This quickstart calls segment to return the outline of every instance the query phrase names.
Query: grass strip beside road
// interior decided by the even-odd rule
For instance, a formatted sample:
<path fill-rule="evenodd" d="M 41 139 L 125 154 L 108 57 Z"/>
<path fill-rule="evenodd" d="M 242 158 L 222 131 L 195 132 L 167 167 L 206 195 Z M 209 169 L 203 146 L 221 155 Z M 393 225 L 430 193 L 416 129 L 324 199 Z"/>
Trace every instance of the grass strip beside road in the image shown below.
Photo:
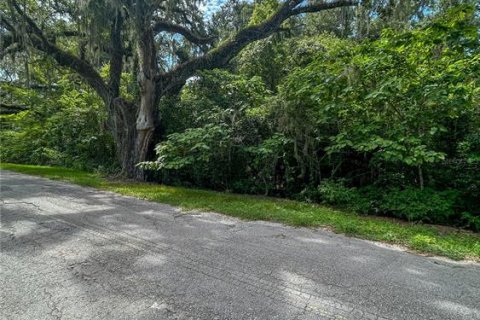
<path fill-rule="evenodd" d="M 147 200 L 178 206 L 187 210 L 211 211 L 248 220 L 260 220 L 280 222 L 291 226 L 314 227 L 325 227 L 335 232 L 370 240 L 380 241 L 403 246 L 416 252 L 443 256 L 457 260 L 467 259 L 476 261 L 480 261 L 480 234 L 457 229 L 431 225 L 409 223 L 402 221 L 371 216 L 363 216 L 319 205 L 274 198 L 235 194 L 161 185 L 159 184 L 112 180 L 97 174 L 71 169 L 56 167 L 2 163 L 0 168 L 26 174 L 34 175 L 114 192 Z"/>

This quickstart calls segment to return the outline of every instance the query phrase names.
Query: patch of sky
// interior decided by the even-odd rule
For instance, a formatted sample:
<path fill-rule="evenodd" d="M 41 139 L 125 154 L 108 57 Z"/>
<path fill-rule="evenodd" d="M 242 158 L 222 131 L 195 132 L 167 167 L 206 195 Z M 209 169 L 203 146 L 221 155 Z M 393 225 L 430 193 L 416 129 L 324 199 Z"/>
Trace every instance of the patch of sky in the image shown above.
<path fill-rule="evenodd" d="M 219 11 L 221 7 L 226 1 L 227 0 L 208 0 L 204 1 L 200 6 L 200 10 L 203 11 L 204 15 L 207 19 L 210 19 L 215 12 Z"/>
<path fill-rule="evenodd" d="M 228 1 L 226 0 L 205 0 L 200 6 L 200 10 L 204 13 L 204 17 L 207 19 L 211 19 L 214 13 L 220 10 L 222 6 L 223 5 Z M 251 3 L 255 0 L 244 0 L 244 2 Z"/>

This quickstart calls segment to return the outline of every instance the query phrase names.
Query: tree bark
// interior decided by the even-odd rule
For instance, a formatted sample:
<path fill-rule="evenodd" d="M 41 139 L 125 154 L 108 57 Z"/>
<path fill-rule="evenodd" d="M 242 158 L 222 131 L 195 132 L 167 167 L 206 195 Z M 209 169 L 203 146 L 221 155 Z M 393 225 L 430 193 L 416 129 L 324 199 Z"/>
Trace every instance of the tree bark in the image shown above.
<path fill-rule="evenodd" d="M 137 48 L 139 63 L 139 70 L 137 78 L 140 91 L 140 103 L 136 117 L 135 129 L 136 133 L 133 159 L 135 162 L 134 166 L 133 177 L 140 180 L 144 180 L 144 175 L 143 170 L 137 167 L 136 164 L 145 161 L 152 142 L 152 139 L 156 124 L 156 118 L 157 114 L 156 109 L 158 102 L 159 92 L 157 89 L 157 82 L 156 77 L 159 73 L 157 61 L 157 56 L 154 37 L 154 32 L 151 25 L 151 15 L 149 6 L 145 3 L 141 1 L 137 3 L 136 12 L 137 16 L 136 23 L 136 30 L 138 39 Z"/>
<path fill-rule="evenodd" d="M 135 162 L 134 155 L 136 137 L 137 135 L 135 125 L 135 119 L 137 106 L 120 98 L 115 98 L 112 103 L 110 117 L 110 127 L 115 143 L 117 159 L 122 169 L 122 174 L 128 177 L 135 177 Z"/>
<path fill-rule="evenodd" d="M 114 99 L 112 107 L 111 122 L 111 131 L 115 142 L 117 158 L 122 169 L 122 174 L 130 178 L 134 178 L 140 180 L 144 179 L 144 173 L 136 164 L 146 161 L 149 152 L 151 148 L 152 138 L 156 124 L 154 120 L 154 113 L 152 112 L 156 104 L 152 92 L 142 94 L 141 101 L 139 105 L 131 103 L 120 98 Z"/>
<path fill-rule="evenodd" d="M 424 177 L 423 170 L 421 165 L 418 165 L 417 167 L 418 171 L 419 183 L 420 189 L 423 190 L 424 188 Z"/>
<path fill-rule="evenodd" d="M 135 161 L 135 165 L 139 163 L 147 160 L 147 155 L 149 151 L 156 123 L 155 118 L 155 111 L 157 103 L 156 84 L 153 79 L 146 79 L 142 81 L 141 99 L 135 126 L 136 131 L 135 146 L 135 152 L 134 157 Z M 143 170 L 135 166 L 134 177 L 138 179 L 144 179 Z"/>

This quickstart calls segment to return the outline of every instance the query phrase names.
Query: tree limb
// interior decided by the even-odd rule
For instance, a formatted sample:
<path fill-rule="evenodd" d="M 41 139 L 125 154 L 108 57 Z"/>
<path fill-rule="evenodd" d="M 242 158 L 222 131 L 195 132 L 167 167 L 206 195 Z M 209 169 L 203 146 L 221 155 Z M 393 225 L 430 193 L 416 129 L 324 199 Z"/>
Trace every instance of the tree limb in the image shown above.
<path fill-rule="evenodd" d="M 112 92 L 112 96 L 116 97 L 119 95 L 121 76 L 122 71 L 123 67 L 123 55 L 124 53 L 121 36 L 121 33 L 123 25 L 123 19 L 122 15 L 120 11 L 118 11 L 115 20 L 113 21 L 112 28 L 110 36 L 112 52 L 111 53 L 110 65 L 109 74 L 109 86 Z"/>
<path fill-rule="evenodd" d="M 191 42 L 198 45 L 211 43 L 216 37 L 203 37 L 182 26 L 167 22 L 163 21 L 156 21 L 152 28 L 155 35 L 161 32 L 167 32 L 181 35 Z"/>
<path fill-rule="evenodd" d="M 297 15 L 303 13 L 311 13 L 341 7 L 358 5 L 361 2 L 358 0 L 344 0 L 342 1 L 331 1 L 329 2 L 325 1 L 321 1 L 317 3 L 313 3 L 309 5 L 303 6 L 298 6 L 292 10 L 290 16 Z"/>
<path fill-rule="evenodd" d="M 62 66 L 67 67 L 73 70 L 83 77 L 86 82 L 93 88 L 106 103 L 110 102 L 111 96 L 110 90 L 96 70 L 88 63 L 69 53 L 62 50 L 50 42 L 42 31 L 30 17 L 23 11 L 15 0 L 10 0 L 11 5 L 28 25 L 28 29 L 27 32 L 33 46 L 37 49 L 46 53 L 52 57 Z M 16 30 L 15 33 L 19 33 Z"/>
<path fill-rule="evenodd" d="M 13 55 L 17 52 L 24 50 L 24 48 L 20 43 L 16 42 L 13 43 L 5 47 L 3 43 L 0 43 L 1 50 L 0 51 L 0 59 L 2 59 L 6 56 L 9 55 Z"/>
<path fill-rule="evenodd" d="M 193 75 L 196 71 L 217 68 L 224 66 L 249 43 L 265 38 L 269 36 L 280 29 L 283 22 L 292 16 L 308 12 L 316 12 L 341 7 L 358 5 L 359 0 L 350 0 L 324 1 L 305 6 L 300 6 L 304 0 L 288 0 L 268 19 L 262 23 L 257 25 L 247 27 L 239 32 L 231 39 L 218 47 L 211 50 L 204 55 L 181 64 L 169 72 L 159 76 L 158 81 L 159 90 L 163 90 L 167 92 L 179 90 L 186 80 Z"/>
<path fill-rule="evenodd" d="M 24 111 L 28 109 L 28 106 L 24 105 L 20 105 L 10 104 L 0 102 L 0 115 L 9 115 L 18 113 Z"/>
<path fill-rule="evenodd" d="M 86 36 L 86 34 L 82 32 L 70 30 L 65 30 L 54 34 L 54 37 L 82 37 Z"/>
<path fill-rule="evenodd" d="M 18 40 L 15 36 L 14 30 L 15 32 L 15 30 L 11 22 L 7 19 L 3 13 L 0 13 L 0 26 L 4 28 L 0 36 L 0 48 L 2 51 L 1 57 L 5 54 L 2 52 L 12 45 L 18 42 Z"/>

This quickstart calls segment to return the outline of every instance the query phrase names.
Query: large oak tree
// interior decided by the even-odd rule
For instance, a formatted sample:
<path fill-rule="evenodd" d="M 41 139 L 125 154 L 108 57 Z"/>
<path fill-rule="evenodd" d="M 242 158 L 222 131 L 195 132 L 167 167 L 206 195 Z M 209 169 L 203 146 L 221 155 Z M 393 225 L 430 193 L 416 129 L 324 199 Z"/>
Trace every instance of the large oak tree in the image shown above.
<path fill-rule="evenodd" d="M 354 0 L 319 1 L 285 0 L 279 4 L 278 9 L 258 24 L 247 26 L 228 38 L 221 41 L 215 36 L 215 32 L 207 32 L 205 17 L 200 9 L 203 1 L 193 0 L 110 0 L 73 1 L 63 0 L 41 1 L 23 1 L 9 0 L 0 6 L 0 26 L 2 51 L 0 56 L 32 49 L 53 59 L 58 65 L 68 68 L 79 75 L 103 100 L 109 116 L 109 126 L 116 144 L 118 160 L 126 176 L 142 179 L 144 173 L 135 165 L 145 160 L 152 146 L 154 133 L 161 123 L 158 105 L 164 96 L 177 94 L 187 80 L 200 70 L 222 68 L 249 43 L 265 38 L 281 29 L 283 22 L 296 15 L 354 5 L 358 2 Z M 136 98 L 128 99 L 120 93 L 122 75 L 128 71 L 136 81 Z M 165 34 L 174 40 L 182 39 L 188 49 L 184 54 L 171 55 L 171 51 L 164 49 L 168 44 Z M 102 77 L 100 69 L 108 64 L 108 77 Z M 98 53 L 102 63 L 87 51 L 87 47 Z"/>

